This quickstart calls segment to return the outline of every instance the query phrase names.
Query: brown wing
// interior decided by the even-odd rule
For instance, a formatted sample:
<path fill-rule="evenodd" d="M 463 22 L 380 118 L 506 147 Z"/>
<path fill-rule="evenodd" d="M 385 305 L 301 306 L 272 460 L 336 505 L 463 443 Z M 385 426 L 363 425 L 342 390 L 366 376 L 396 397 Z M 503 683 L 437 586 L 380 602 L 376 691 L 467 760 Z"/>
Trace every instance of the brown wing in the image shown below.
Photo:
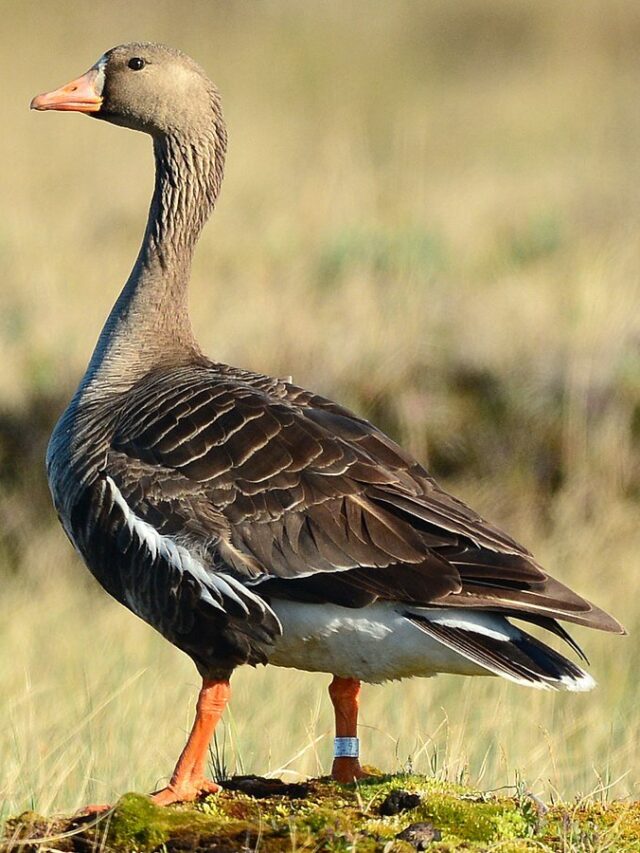
<path fill-rule="evenodd" d="M 113 463 L 119 461 L 121 487 L 128 491 L 128 501 L 137 489 L 136 512 L 169 535 L 188 537 L 193 547 L 208 551 L 212 566 L 221 565 L 262 594 L 331 601 L 358 607 L 378 597 L 424 604 L 477 607 L 527 614 L 533 619 L 560 618 L 608 630 L 621 630 L 615 621 L 547 575 L 522 546 L 442 490 L 421 466 L 375 427 L 333 403 L 287 383 L 214 365 L 176 369 L 149 376 L 129 394 L 113 440 Z M 126 484 L 127 459 L 144 468 L 146 475 Z M 215 518 L 216 537 L 210 535 Z"/>

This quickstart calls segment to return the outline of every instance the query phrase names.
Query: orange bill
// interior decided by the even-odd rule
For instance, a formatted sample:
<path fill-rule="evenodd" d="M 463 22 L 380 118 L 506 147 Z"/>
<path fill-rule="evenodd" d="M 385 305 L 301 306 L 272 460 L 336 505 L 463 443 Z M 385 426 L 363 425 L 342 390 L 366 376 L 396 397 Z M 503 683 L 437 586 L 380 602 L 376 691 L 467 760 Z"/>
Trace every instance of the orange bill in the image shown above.
<path fill-rule="evenodd" d="M 41 111 L 47 110 L 68 111 L 74 111 L 84 113 L 95 113 L 101 109 L 103 99 L 101 94 L 104 80 L 104 74 L 101 68 L 94 66 L 82 76 L 53 91 L 38 95 L 31 100 L 30 108 Z"/>

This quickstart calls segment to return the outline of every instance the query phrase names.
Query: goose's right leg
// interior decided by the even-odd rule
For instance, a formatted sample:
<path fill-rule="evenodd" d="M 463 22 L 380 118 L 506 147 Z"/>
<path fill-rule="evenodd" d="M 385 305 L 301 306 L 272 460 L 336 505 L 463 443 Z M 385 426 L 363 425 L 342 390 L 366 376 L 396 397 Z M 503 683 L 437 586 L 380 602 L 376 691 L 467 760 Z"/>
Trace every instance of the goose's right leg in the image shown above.
<path fill-rule="evenodd" d="M 197 703 L 195 720 L 186 744 L 179 758 L 169 783 L 166 787 L 152 794 L 152 798 L 156 804 L 161 805 L 193 800 L 203 794 L 214 793 L 220 790 L 220 786 L 204 777 L 208 748 L 216 726 L 222 715 L 230 697 L 230 685 L 228 680 L 217 681 L 204 679 Z"/>

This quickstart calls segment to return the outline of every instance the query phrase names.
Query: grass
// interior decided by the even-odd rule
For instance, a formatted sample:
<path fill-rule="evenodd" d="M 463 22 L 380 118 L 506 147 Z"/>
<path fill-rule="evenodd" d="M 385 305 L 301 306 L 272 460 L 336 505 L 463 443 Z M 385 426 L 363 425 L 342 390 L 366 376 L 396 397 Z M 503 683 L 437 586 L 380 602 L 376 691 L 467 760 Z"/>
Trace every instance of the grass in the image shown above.
<path fill-rule="evenodd" d="M 554 574 L 614 613 L 630 631 L 626 639 L 575 631 L 590 657 L 599 689 L 584 696 L 527 691 L 493 679 L 439 679 L 364 688 L 361 735 L 366 760 L 391 772 L 406 769 L 490 789 L 514 783 L 516 774 L 546 800 L 637 798 L 640 779 L 637 596 L 640 477 L 640 247 L 638 243 L 640 154 L 638 7 L 633 1 L 471 0 L 361 4 L 118 2 L 4 5 L 0 71 L 14 82 L 6 94 L 0 222 L 0 568 L 4 614 L 0 624 L 0 812 L 73 810 L 88 801 L 114 801 L 124 790 L 150 790 L 169 773 L 190 723 L 197 678 L 191 664 L 98 590 L 67 545 L 50 508 L 40 459 L 48 429 L 83 370 L 99 328 L 135 256 L 150 192 L 152 160 L 146 138 L 74 116 L 28 114 L 29 97 L 81 73 L 111 44 L 138 37 L 168 41 L 195 55 L 221 86 L 230 132 L 228 172 L 215 221 L 204 233 L 194 268 L 192 304 L 196 330 L 206 351 L 222 360 L 294 379 L 346 403 L 384 427 L 428 464 L 446 485 L 525 542 Z M 229 772 L 316 775 L 329 767 L 331 726 L 324 677 L 274 669 L 238 672 L 224 734 Z"/>

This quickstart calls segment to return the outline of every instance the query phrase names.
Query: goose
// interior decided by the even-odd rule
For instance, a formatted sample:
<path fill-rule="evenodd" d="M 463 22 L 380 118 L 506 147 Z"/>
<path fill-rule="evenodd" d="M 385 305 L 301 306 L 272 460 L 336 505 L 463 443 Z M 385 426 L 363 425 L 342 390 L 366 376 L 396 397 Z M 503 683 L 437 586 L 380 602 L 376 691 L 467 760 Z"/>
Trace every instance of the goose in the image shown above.
<path fill-rule="evenodd" d="M 136 42 L 111 48 L 84 74 L 63 87 L 34 97 L 31 109 L 75 112 L 151 135 L 155 159 L 155 185 L 142 244 L 132 270 L 100 334 L 84 377 L 52 433 L 45 461 L 53 502 L 68 537 L 104 590 L 193 659 L 202 680 L 193 726 L 167 786 L 151 794 L 158 805 L 192 800 L 220 789 L 205 773 L 208 746 L 230 696 L 230 677 L 238 665 L 270 664 L 331 675 L 329 692 L 336 716 L 332 778 L 346 784 L 362 778 L 357 727 L 360 685 L 447 673 L 499 676 L 526 687 L 580 691 L 593 688 L 593 678 L 580 666 L 511 622 L 512 617 L 560 637 L 583 660 L 587 659 L 560 621 L 624 634 L 617 620 L 550 576 L 524 547 L 443 489 L 413 457 L 372 424 L 342 406 L 291 382 L 209 360 L 193 337 L 186 295 L 194 246 L 220 194 L 227 139 L 218 90 L 191 57 L 157 43 Z"/>

